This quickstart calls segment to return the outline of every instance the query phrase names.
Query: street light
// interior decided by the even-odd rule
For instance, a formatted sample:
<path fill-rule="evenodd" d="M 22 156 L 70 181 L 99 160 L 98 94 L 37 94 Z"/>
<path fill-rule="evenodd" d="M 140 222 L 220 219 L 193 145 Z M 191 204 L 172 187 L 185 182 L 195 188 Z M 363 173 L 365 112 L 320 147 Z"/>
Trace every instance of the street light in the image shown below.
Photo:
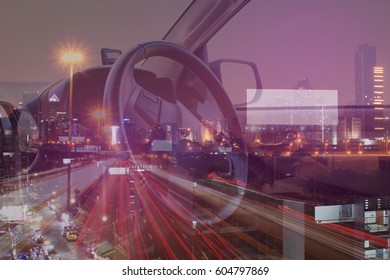
<path fill-rule="evenodd" d="M 363 154 L 362 148 L 363 144 L 364 143 L 359 143 L 359 149 L 358 154 L 360 154 L 358 155 Z"/>
<path fill-rule="evenodd" d="M 301 142 L 302 142 L 301 138 L 298 137 L 296 140 L 296 150 L 298 150 L 301 146 Z"/>
<path fill-rule="evenodd" d="M 73 116 L 73 78 L 74 66 L 81 63 L 83 60 L 83 54 L 79 52 L 70 50 L 63 53 L 61 57 L 61 60 L 64 64 L 69 65 L 69 123 L 68 134 L 69 142 L 72 143 L 72 138 Z"/>
<path fill-rule="evenodd" d="M 349 154 L 348 147 L 349 139 L 345 139 L 344 141 L 345 143 L 345 151 L 347 155 Z"/>
<path fill-rule="evenodd" d="M 69 102 L 68 131 L 68 137 L 70 146 L 69 153 L 69 158 L 70 162 L 68 164 L 68 174 L 67 178 L 68 182 L 67 191 L 67 210 L 70 211 L 71 209 L 71 200 L 70 196 L 71 190 L 71 163 L 72 143 L 72 139 L 73 117 L 73 107 L 72 109 L 73 103 L 73 78 L 74 66 L 81 63 L 83 60 L 83 53 L 73 50 L 67 50 L 61 54 L 61 60 L 62 63 L 69 66 Z"/>
<path fill-rule="evenodd" d="M 103 112 L 102 110 L 98 110 L 94 112 L 94 118 L 97 120 L 98 124 L 98 128 L 97 135 L 98 139 L 97 144 L 98 144 L 97 151 L 97 155 L 99 158 L 100 152 L 100 147 L 101 143 L 100 139 L 101 137 L 100 133 L 101 127 L 101 121 L 103 118 Z"/>

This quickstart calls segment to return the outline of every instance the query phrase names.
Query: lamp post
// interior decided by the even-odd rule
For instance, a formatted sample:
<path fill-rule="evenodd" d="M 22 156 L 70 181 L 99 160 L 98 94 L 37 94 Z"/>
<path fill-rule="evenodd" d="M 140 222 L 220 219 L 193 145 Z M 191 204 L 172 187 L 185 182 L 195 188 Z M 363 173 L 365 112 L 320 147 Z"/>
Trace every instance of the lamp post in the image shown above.
<path fill-rule="evenodd" d="M 69 65 L 69 118 L 69 125 L 68 123 L 69 129 L 68 134 L 69 142 L 72 143 L 72 136 L 73 116 L 73 107 L 72 109 L 73 103 L 73 78 L 74 66 L 82 62 L 83 60 L 83 56 L 81 53 L 74 51 L 66 51 L 61 57 L 61 59 L 64 64 Z"/>
<path fill-rule="evenodd" d="M 66 207 L 69 212 L 71 209 L 71 200 L 70 196 L 71 192 L 71 164 L 72 142 L 73 116 L 73 78 L 74 66 L 82 62 L 83 60 L 83 55 L 79 52 L 71 50 L 68 50 L 61 55 L 61 60 L 63 64 L 69 65 L 69 97 L 68 102 L 69 109 L 68 124 L 68 128 L 69 152 L 68 168 L 67 185 L 67 203 Z"/>
<path fill-rule="evenodd" d="M 101 132 L 100 134 L 101 128 L 101 121 L 103 118 L 103 112 L 102 110 L 98 110 L 94 112 L 94 116 L 98 123 L 97 140 L 98 147 L 97 148 L 97 155 L 99 159 L 100 153 L 100 148 L 101 142 L 100 137 L 101 139 Z"/>
<path fill-rule="evenodd" d="M 345 140 L 345 152 L 348 156 L 349 153 L 348 148 L 349 139 L 345 139 L 344 142 Z"/>
<path fill-rule="evenodd" d="M 302 142 L 301 138 L 298 137 L 296 140 L 296 150 L 298 150 L 301 146 L 301 142 Z"/>

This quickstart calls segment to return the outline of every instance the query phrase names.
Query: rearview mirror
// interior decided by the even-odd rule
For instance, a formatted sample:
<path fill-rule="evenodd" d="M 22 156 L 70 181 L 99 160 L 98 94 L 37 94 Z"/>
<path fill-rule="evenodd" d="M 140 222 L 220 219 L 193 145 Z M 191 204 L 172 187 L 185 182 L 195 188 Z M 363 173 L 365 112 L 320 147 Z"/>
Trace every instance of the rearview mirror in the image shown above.
<path fill-rule="evenodd" d="M 122 53 L 122 51 L 121 50 L 105 48 L 102 48 L 101 50 L 101 54 L 102 64 L 105 65 L 112 65 L 119 57 Z"/>

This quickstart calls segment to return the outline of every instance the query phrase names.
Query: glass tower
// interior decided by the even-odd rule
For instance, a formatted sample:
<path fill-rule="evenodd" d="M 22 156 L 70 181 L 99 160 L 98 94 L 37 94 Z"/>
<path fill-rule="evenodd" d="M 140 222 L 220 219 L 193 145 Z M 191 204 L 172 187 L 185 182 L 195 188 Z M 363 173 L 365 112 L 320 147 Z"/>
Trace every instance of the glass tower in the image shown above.
<path fill-rule="evenodd" d="M 358 45 L 355 50 L 355 94 L 356 116 L 362 119 L 362 138 L 375 138 L 377 133 L 375 130 L 375 126 L 374 117 L 375 119 L 374 106 L 375 93 L 374 86 L 374 68 L 376 65 L 376 47 L 365 44 Z"/>

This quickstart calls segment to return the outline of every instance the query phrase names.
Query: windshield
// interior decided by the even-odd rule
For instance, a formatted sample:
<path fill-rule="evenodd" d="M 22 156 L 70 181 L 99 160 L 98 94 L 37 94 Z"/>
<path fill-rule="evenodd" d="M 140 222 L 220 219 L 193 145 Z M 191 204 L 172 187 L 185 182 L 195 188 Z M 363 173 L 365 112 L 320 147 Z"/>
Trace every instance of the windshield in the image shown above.
<path fill-rule="evenodd" d="M 0 259 L 152 260 L 316 260 L 389 259 L 390 164 L 389 105 L 386 76 L 389 67 L 388 4 L 383 1 L 322 1 L 171 0 L 167 1 L 37 1 L 29 3 L 8 0 L 0 3 L 1 48 L 0 62 L 0 127 Z M 266 274 L 262 266 L 253 273 Z M 43 91 L 37 88 L 49 82 Z"/>
<path fill-rule="evenodd" d="M 210 61 L 221 60 L 222 81 L 239 113 L 249 151 L 249 181 L 255 190 L 275 198 L 272 202 L 283 208 L 279 216 L 282 223 L 298 218 L 286 212 L 305 213 L 293 223 L 302 223 L 302 228 L 289 228 L 302 234 L 282 234 L 271 241 L 268 230 L 263 231 L 274 248 L 286 258 L 300 259 L 329 258 L 388 259 L 389 207 L 390 126 L 388 81 L 387 74 L 390 67 L 390 41 L 386 30 L 389 23 L 387 14 L 389 4 L 381 1 L 252 1 L 211 39 L 207 46 Z M 313 228 L 338 232 L 347 237 L 350 231 L 357 235 L 363 234 L 361 242 L 348 237 L 343 245 L 358 243 L 340 251 L 336 242 L 341 236 L 334 236 L 334 243 L 325 245 L 328 234 L 310 235 Z M 245 61 L 256 62 L 262 83 L 256 85 L 252 70 L 246 64 L 222 59 L 234 57 Z M 383 240 L 382 245 L 373 245 L 373 240 Z M 321 249 L 309 248 L 319 241 Z M 268 206 L 278 212 L 268 201 Z M 263 174 L 257 173 L 260 168 Z"/>

